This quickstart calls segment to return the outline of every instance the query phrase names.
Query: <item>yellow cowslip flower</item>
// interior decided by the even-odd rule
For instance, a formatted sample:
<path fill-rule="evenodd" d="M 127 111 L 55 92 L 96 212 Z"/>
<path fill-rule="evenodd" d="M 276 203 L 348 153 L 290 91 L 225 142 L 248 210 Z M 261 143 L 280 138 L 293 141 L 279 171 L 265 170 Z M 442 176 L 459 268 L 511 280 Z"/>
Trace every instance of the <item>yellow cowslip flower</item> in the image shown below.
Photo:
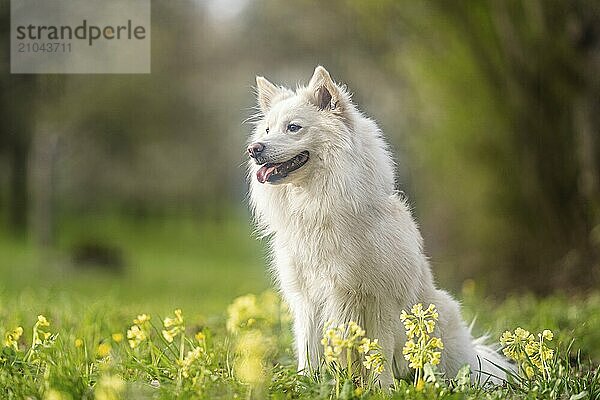
<path fill-rule="evenodd" d="M 326 346 L 324 350 L 324 354 L 326 362 L 331 363 L 340 361 L 339 360 L 339 356 L 341 355 L 342 351 L 342 347 L 340 346 L 336 346 L 334 347 L 330 346 Z"/>
<path fill-rule="evenodd" d="M 80 348 L 82 347 L 84 343 L 82 339 L 81 338 L 77 338 L 74 340 L 74 344 L 76 348 Z"/>
<path fill-rule="evenodd" d="M 115 375 L 104 375 L 100 377 L 94 391 L 94 396 L 95 400 L 118 400 L 122 398 L 123 392 L 125 388 L 125 383 L 119 376 Z"/>
<path fill-rule="evenodd" d="M 96 353 L 98 357 L 102 358 L 106 357 L 110 354 L 111 348 L 110 344 L 106 342 L 101 342 L 103 343 L 100 343 L 97 349 Z"/>
<path fill-rule="evenodd" d="M 507 331 L 502 334 L 500 341 L 503 347 L 503 353 L 508 357 L 516 361 L 519 365 L 519 369 L 527 378 L 531 379 L 539 372 L 543 377 L 547 377 L 550 369 L 547 364 L 552 361 L 554 353 L 544 342 L 553 340 L 553 332 L 546 329 L 542 333 L 538 333 L 537 336 L 519 327 L 512 332 Z"/>
<path fill-rule="evenodd" d="M 365 360 L 363 363 L 366 369 L 370 370 L 371 369 L 377 374 L 381 374 L 384 369 L 384 359 L 381 352 L 373 352 L 365 355 Z"/>
<path fill-rule="evenodd" d="M 174 340 L 182 331 L 181 329 L 176 327 L 168 330 L 162 330 L 162 334 L 165 339 L 168 343 L 172 343 Z"/>
<path fill-rule="evenodd" d="M 519 327 L 515 329 L 514 334 L 518 339 L 522 340 L 526 340 L 530 338 L 531 337 L 531 333 L 530 332 Z"/>
<path fill-rule="evenodd" d="M 18 351 L 18 341 L 22 335 L 23 333 L 23 328 L 20 326 L 13 330 L 5 333 L 4 344 L 5 347 L 10 347 L 14 349 L 16 351 Z"/>
<path fill-rule="evenodd" d="M 361 337 L 365 335 L 366 332 L 355 322 L 354 321 L 350 321 L 348 325 L 350 332 L 351 335 L 356 335 L 357 337 Z"/>
<path fill-rule="evenodd" d="M 531 379 L 535 374 L 534 370 L 531 366 L 527 366 L 526 368 L 525 366 L 525 373 L 527 377 Z"/>
<path fill-rule="evenodd" d="M 43 330 L 51 324 L 44 315 L 38 315 L 37 320 L 33 327 L 32 348 L 33 349 L 40 345 L 48 346 L 52 344 L 53 340 L 52 336 L 50 332 L 46 332 Z"/>
<path fill-rule="evenodd" d="M 172 343 L 175 337 L 176 337 L 180 334 L 185 332 L 184 320 L 181 309 L 176 309 L 174 312 L 174 318 L 168 317 L 164 319 L 163 324 L 166 329 L 161 332 L 163 336 L 167 342 Z"/>
<path fill-rule="evenodd" d="M 143 330 L 137 325 L 133 325 L 127 332 L 128 343 L 132 349 L 135 348 L 141 343 L 147 339 L 147 336 L 144 330 Z"/>
<path fill-rule="evenodd" d="M 443 350 L 443 341 L 439 338 L 430 336 L 434 331 L 439 315 L 434 304 L 430 304 L 425 310 L 420 302 L 412 306 L 410 314 L 403 310 L 400 317 L 405 327 L 407 339 L 402 351 L 405 359 L 409 362 L 409 367 L 416 370 L 415 377 L 415 383 L 416 387 L 422 379 L 424 365 L 428 363 L 432 365 L 440 364 L 441 352 L 436 350 Z"/>
<path fill-rule="evenodd" d="M 265 381 L 264 366 L 260 358 L 240 358 L 236 363 L 235 368 L 236 374 L 241 381 L 248 384 L 255 386 L 261 385 Z"/>
<path fill-rule="evenodd" d="M 261 313 L 258 305 L 256 296 L 252 293 L 247 295 L 238 297 L 228 306 L 227 311 L 228 315 L 227 326 L 227 331 L 234 333 L 238 331 L 240 327 L 245 327 L 245 325 L 249 319 L 259 316 Z"/>
<path fill-rule="evenodd" d="M 400 318 L 405 327 L 407 337 L 411 339 L 416 336 L 421 336 L 425 334 L 433 333 L 435 322 L 438 320 L 439 316 L 434 304 L 430 304 L 427 309 L 424 310 L 422 304 L 418 303 L 411 308 L 411 312 L 410 314 L 403 310 L 401 313 Z"/>
<path fill-rule="evenodd" d="M 421 317 L 423 313 L 423 307 L 422 303 L 418 303 L 418 304 L 413 305 L 411 309 L 411 314 L 412 314 L 417 317 Z"/>
<path fill-rule="evenodd" d="M 150 321 L 151 317 L 150 315 L 144 313 L 137 316 L 138 317 L 133 320 L 133 323 L 140 326 Z"/>
<path fill-rule="evenodd" d="M 385 360 L 377 339 L 372 340 L 363 336 L 367 333 L 356 322 L 351 321 L 347 324 L 340 324 L 336 327 L 330 328 L 331 323 L 326 324 L 321 342 L 324 350 L 324 357 L 327 364 L 332 365 L 337 365 L 341 362 L 340 358 L 344 351 L 348 354 L 355 350 L 364 358 L 362 362 L 366 369 L 373 371 L 374 374 L 382 374 Z"/>
<path fill-rule="evenodd" d="M 435 325 L 435 322 L 432 320 L 425 320 L 424 323 L 427 333 L 432 333 L 434 329 Z"/>
<path fill-rule="evenodd" d="M 289 322 L 291 318 L 288 307 L 275 292 L 268 290 L 258 296 L 251 294 L 238 297 L 227 307 L 227 320 L 226 327 L 229 332 L 236 334 L 241 330 L 245 330 L 257 328 L 268 331 L 279 323 Z"/>
<path fill-rule="evenodd" d="M 241 333 L 236 344 L 236 352 L 237 356 L 234 365 L 234 370 L 238 378 L 243 382 L 255 386 L 260 386 L 267 380 L 267 371 L 265 367 L 265 360 L 270 348 L 272 348 L 272 338 L 264 335 L 261 331 L 255 329 Z"/>
<path fill-rule="evenodd" d="M 176 309 L 174 312 L 174 318 L 166 317 L 163 322 L 163 324 L 165 328 L 169 328 L 175 326 L 182 325 L 184 322 L 181 309 Z"/>
<path fill-rule="evenodd" d="M 429 344 L 432 348 L 436 348 L 443 349 L 444 347 L 443 343 L 441 339 L 436 337 L 434 337 L 430 339 Z"/>
<path fill-rule="evenodd" d="M 44 395 L 43 400 L 71 400 L 72 398 L 70 395 L 52 388 L 50 388 L 45 391 Z"/>
<path fill-rule="evenodd" d="M 423 378 L 419 378 L 416 383 L 415 387 L 417 391 L 422 391 L 424 389 L 425 385 L 425 380 Z"/>
<path fill-rule="evenodd" d="M 49 326 L 50 324 L 46 317 L 42 315 L 38 315 L 37 320 L 38 318 L 36 325 L 40 326 L 45 327 Z"/>
<path fill-rule="evenodd" d="M 437 365 L 440 363 L 441 359 L 441 352 L 435 352 L 435 351 L 431 353 L 431 357 L 429 361 L 429 363 L 433 365 Z"/>
<path fill-rule="evenodd" d="M 368 338 L 363 338 L 359 344 L 357 349 L 359 353 L 367 353 L 370 351 L 375 351 L 381 348 L 378 343 L 378 339 L 371 340 Z"/>
<path fill-rule="evenodd" d="M 205 334 L 201 331 L 200 331 L 195 334 L 195 338 L 200 344 L 204 343 L 204 342 L 206 338 Z"/>
<path fill-rule="evenodd" d="M 205 354 L 204 349 L 200 347 L 195 347 L 187 353 L 181 364 L 182 373 L 184 377 L 188 378 L 193 367 L 195 363 L 202 359 Z"/>
<path fill-rule="evenodd" d="M 124 337 L 122 333 L 118 332 L 112 334 L 111 337 L 114 342 L 119 343 L 123 341 Z"/>
<path fill-rule="evenodd" d="M 553 333 L 551 330 L 545 329 L 541 334 L 542 338 L 549 341 L 552 341 L 553 337 Z"/>

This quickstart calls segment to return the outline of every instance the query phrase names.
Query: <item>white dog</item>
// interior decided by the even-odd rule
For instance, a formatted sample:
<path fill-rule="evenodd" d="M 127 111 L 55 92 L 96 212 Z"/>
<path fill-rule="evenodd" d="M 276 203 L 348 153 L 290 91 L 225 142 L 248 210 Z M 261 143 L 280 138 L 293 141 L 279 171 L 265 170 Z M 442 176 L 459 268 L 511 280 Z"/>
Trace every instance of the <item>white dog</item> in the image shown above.
<path fill-rule="evenodd" d="M 401 352 L 407 337 L 400 317 L 402 309 L 409 310 L 415 303 L 435 304 L 440 314 L 435 332 L 444 342 L 440 367 L 449 376 L 454 376 L 463 364 L 470 364 L 475 379 L 504 378 L 505 373 L 495 365 L 508 366 L 505 360 L 491 349 L 473 339 L 461 316 L 458 303 L 447 293 L 436 288 L 427 258 L 423 252 L 422 238 L 406 202 L 395 190 L 395 166 L 387 145 L 377 124 L 358 111 L 345 87 L 335 83 L 325 69 L 318 66 L 307 87 L 292 90 L 274 85 L 262 77 L 257 77 L 257 96 L 262 118 L 257 123 L 248 148 L 249 162 L 250 201 L 258 225 L 265 236 L 269 236 L 275 274 L 281 290 L 292 311 L 299 370 L 317 366 L 323 350 L 320 341 L 325 323 L 331 321 L 336 324 L 354 321 L 363 327 L 370 338 L 378 338 L 389 364 L 380 379 L 383 386 L 393 383 L 393 376 L 406 377 L 410 372 Z"/>

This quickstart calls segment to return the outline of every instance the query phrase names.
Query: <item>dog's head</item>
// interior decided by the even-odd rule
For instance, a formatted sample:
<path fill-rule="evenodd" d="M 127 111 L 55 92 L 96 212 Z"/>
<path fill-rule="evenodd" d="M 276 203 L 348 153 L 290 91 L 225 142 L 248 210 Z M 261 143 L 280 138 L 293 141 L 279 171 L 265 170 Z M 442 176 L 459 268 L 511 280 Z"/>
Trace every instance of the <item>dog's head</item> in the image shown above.
<path fill-rule="evenodd" d="M 308 86 L 292 90 L 274 85 L 263 77 L 257 77 L 257 98 L 262 117 L 258 122 L 247 150 L 250 160 L 251 178 L 263 184 L 271 184 L 294 183 L 300 185 L 321 172 L 323 161 L 332 148 L 343 146 L 348 128 L 347 114 L 351 106 L 350 97 L 344 88 L 334 82 L 325 68 L 317 66 Z"/>

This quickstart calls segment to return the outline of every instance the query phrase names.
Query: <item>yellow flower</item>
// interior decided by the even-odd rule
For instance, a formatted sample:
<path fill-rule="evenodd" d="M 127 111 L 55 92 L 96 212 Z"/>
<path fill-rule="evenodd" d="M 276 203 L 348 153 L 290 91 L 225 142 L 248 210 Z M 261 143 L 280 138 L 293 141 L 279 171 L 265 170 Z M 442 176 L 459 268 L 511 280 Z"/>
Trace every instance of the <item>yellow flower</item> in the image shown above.
<path fill-rule="evenodd" d="M 146 333 L 137 325 L 133 325 L 127 332 L 127 336 L 129 344 L 132 349 L 137 347 L 139 344 L 147 339 Z"/>
<path fill-rule="evenodd" d="M 403 310 L 400 317 L 405 327 L 407 339 L 402 351 L 405 359 L 409 362 L 409 367 L 416 370 L 415 377 L 415 385 L 418 386 L 422 380 L 423 368 L 425 364 L 436 365 L 440 363 L 441 356 L 441 352 L 436 350 L 440 350 L 444 347 L 441 339 L 429 336 L 435 331 L 435 325 L 439 315 L 434 304 L 430 304 L 425 310 L 420 303 L 413 306 L 410 314 Z"/>
<path fill-rule="evenodd" d="M 46 400 L 71 400 L 72 398 L 71 396 L 65 393 L 52 388 L 49 389 L 45 391 L 43 399 Z"/>
<path fill-rule="evenodd" d="M 500 341 L 501 345 L 505 346 L 506 345 L 513 341 L 513 336 L 511 332 L 509 331 L 505 331 L 501 336 Z"/>
<path fill-rule="evenodd" d="M 358 353 L 364 357 L 362 362 L 366 369 L 373 371 L 374 374 L 382 374 L 385 360 L 377 339 L 372 340 L 363 336 L 367 333 L 356 322 L 351 321 L 347 324 L 341 324 L 334 328 L 330 328 L 331 323 L 327 324 L 322 337 L 321 343 L 324 349 L 324 355 L 326 363 L 335 368 L 335 366 L 339 367 L 340 361 L 340 357 L 345 349 L 348 355 L 355 349 Z"/>
<path fill-rule="evenodd" d="M 82 339 L 80 338 L 76 338 L 74 342 L 75 347 L 78 348 L 82 347 L 84 343 Z"/>
<path fill-rule="evenodd" d="M 553 333 L 551 330 L 545 329 L 542 333 L 541 335 L 545 340 L 552 341 L 553 337 Z"/>
<path fill-rule="evenodd" d="M 418 303 L 418 304 L 413 305 L 411 309 L 411 314 L 412 314 L 417 317 L 422 317 L 423 307 L 422 303 Z"/>
<path fill-rule="evenodd" d="M 263 370 L 264 366 L 259 358 L 240 358 L 236 363 L 235 371 L 240 380 L 240 381 L 253 385 L 259 385 L 263 383 L 264 379 L 264 375 Z"/>
<path fill-rule="evenodd" d="M 190 376 L 190 372 L 193 368 L 195 363 L 202 359 L 205 354 L 204 350 L 200 347 L 196 347 L 192 350 L 188 351 L 187 355 L 183 360 L 181 364 L 182 372 L 183 376 L 187 378 Z"/>
<path fill-rule="evenodd" d="M 544 340 L 551 341 L 553 338 L 553 333 L 547 329 L 542 332 L 537 334 L 537 340 L 535 335 L 519 327 L 512 332 L 507 331 L 502 334 L 500 341 L 503 347 L 503 353 L 508 357 L 516 361 L 519 365 L 519 369 L 526 377 L 530 379 L 540 372 L 543 377 L 547 378 L 550 370 L 548 363 L 553 360 L 554 351 L 546 346 Z"/>
<path fill-rule="evenodd" d="M 227 307 L 227 330 L 231 333 L 237 334 L 241 330 L 255 329 L 260 329 L 266 332 L 270 331 L 276 324 L 290 321 L 289 311 L 286 305 L 274 291 L 265 291 L 259 296 L 250 294 L 238 297 Z"/>
<path fill-rule="evenodd" d="M 534 370 L 531 366 L 527 366 L 525 369 L 526 376 L 529 378 L 532 378 L 535 374 Z"/>
<path fill-rule="evenodd" d="M 134 324 L 138 325 L 142 325 L 145 323 L 150 321 L 151 317 L 150 315 L 146 314 L 139 314 L 133 321 Z"/>
<path fill-rule="evenodd" d="M 20 326 L 13 330 L 5 333 L 4 346 L 13 348 L 16 351 L 18 351 L 18 341 L 21 336 L 22 336 L 23 332 L 23 328 Z"/>
<path fill-rule="evenodd" d="M 121 378 L 115 375 L 105 375 L 101 376 L 97 384 L 94 392 L 94 396 L 95 400 L 118 400 L 122 398 L 122 393 L 125 387 L 125 384 Z"/>
<path fill-rule="evenodd" d="M 163 324 L 166 329 L 161 332 L 163 336 L 167 342 L 172 343 L 175 337 L 176 337 L 180 334 L 185 332 L 184 320 L 183 317 L 182 312 L 179 308 L 174 311 L 174 318 L 168 317 L 164 319 Z"/>
<path fill-rule="evenodd" d="M 182 325 L 184 322 L 181 309 L 176 309 L 174 312 L 174 318 L 172 318 L 168 317 L 164 319 L 163 324 L 165 328 L 170 328 L 170 327 Z"/>
<path fill-rule="evenodd" d="M 98 345 L 97 352 L 96 352 L 98 357 L 102 358 L 106 357 L 110 354 L 111 348 L 110 344 L 106 342 L 104 342 Z"/>
<path fill-rule="evenodd" d="M 168 343 L 172 343 L 179 332 L 176 330 L 162 330 L 162 334 L 165 339 Z"/>
<path fill-rule="evenodd" d="M 514 334 L 515 337 L 521 340 L 527 340 L 531 336 L 530 332 L 519 327 L 515 329 Z"/>
<path fill-rule="evenodd" d="M 49 321 L 42 315 L 38 315 L 37 320 L 33 327 L 32 348 L 33 349 L 40 345 L 46 346 L 50 346 L 53 342 L 55 337 L 52 337 L 51 332 L 45 332 L 44 328 L 50 325 Z"/>
<path fill-rule="evenodd" d="M 256 297 L 253 293 L 236 298 L 232 304 L 228 306 L 227 313 L 228 313 L 227 328 L 228 331 L 234 333 L 238 331 L 240 327 L 244 327 L 248 320 L 261 314 L 260 312 Z"/>
<path fill-rule="evenodd" d="M 201 331 L 200 331 L 196 333 L 195 337 L 198 342 L 202 344 L 205 340 L 206 338 L 205 334 Z"/>
<path fill-rule="evenodd" d="M 46 317 L 42 315 L 38 315 L 37 319 L 38 319 L 37 323 L 35 323 L 39 326 L 44 326 L 46 327 L 50 325 L 50 324 Z"/>
<path fill-rule="evenodd" d="M 124 338 L 123 334 L 119 332 L 115 333 L 114 332 L 111 336 L 113 341 L 117 343 L 121 343 Z"/>
<path fill-rule="evenodd" d="M 143 313 L 145 314 L 140 314 L 135 318 L 133 320 L 134 325 L 133 325 L 127 330 L 126 335 L 130 347 L 133 349 L 137 347 L 144 341 L 148 339 L 147 333 L 150 328 L 149 323 L 150 325 L 151 315 Z M 120 343 L 124 338 L 121 333 L 113 333 L 111 336 L 116 343 Z"/>
<path fill-rule="evenodd" d="M 243 382 L 255 386 L 259 386 L 263 384 L 267 378 L 267 372 L 264 361 L 270 348 L 273 346 L 272 339 L 267 336 L 263 335 L 261 331 L 257 330 L 251 330 L 242 333 L 236 345 L 236 352 L 238 356 L 235 361 L 234 370 L 238 378 Z"/>
<path fill-rule="evenodd" d="M 332 347 L 330 346 L 326 346 L 324 352 L 324 354 L 326 362 L 331 363 L 337 360 L 337 354 L 335 354 Z"/>

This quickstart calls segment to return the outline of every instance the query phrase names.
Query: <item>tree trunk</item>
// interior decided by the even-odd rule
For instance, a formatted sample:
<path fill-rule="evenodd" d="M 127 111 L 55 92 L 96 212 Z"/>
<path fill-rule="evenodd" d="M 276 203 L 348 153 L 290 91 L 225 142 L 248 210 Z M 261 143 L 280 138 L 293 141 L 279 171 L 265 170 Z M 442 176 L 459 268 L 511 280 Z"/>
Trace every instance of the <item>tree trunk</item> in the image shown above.
<path fill-rule="evenodd" d="M 28 167 L 30 148 L 30 141 L 28 135 L 14 135 L 9 144 L 10 159 L 11 171 L 10 182 L 9 203 L 8 207 L 9 211 L 9 224 L 12 231 L 17 234 L 24 234 L 27 232 L 29 203 L 28 182 Z"/>

